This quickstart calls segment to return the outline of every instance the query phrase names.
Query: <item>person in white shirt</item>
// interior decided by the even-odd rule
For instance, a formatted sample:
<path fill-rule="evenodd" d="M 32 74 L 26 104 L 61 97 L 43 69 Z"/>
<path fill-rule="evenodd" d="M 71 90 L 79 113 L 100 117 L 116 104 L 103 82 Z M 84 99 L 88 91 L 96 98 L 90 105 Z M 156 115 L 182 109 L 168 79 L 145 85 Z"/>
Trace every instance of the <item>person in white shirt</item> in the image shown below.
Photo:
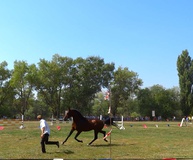
<path fill-rule="evenodd" d="M 42 119 L 42 116 L 40 115 L 38 115 L 37 118 L 40 122 L 41 138 L 41 143 L 42 153 L 46 153 L 45 144 L 48 145 L 57 145 L 59 149 L 59 142 L 57 141 L 49 141 L 50 130 L 49 126 L 46 121 L 47 120 Z"/>

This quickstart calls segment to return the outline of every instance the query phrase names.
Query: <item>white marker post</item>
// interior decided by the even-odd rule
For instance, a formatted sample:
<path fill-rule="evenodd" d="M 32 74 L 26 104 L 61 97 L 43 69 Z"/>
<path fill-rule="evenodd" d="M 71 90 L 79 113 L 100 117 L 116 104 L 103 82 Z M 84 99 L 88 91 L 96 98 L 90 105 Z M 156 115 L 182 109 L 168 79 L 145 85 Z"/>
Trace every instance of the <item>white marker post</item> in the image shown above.
<path fill-rule="evenodd" d="M 20 127 L 20 129 L 24 129 L 24 115 L 22 113 L 22 123 Z"/>
<path fill-rule="evenodd" d="M 183 123 L 185 119 L 186 118 L 182 118 L 182 120 L 180 124 L 180 127 L 182 127 Z"/>

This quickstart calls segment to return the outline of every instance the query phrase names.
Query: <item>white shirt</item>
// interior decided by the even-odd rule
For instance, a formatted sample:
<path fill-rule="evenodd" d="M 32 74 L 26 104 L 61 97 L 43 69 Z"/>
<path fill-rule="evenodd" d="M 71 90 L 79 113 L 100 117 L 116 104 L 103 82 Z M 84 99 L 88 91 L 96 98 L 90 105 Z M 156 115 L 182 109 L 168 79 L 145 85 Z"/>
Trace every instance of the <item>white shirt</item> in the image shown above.
<path fill-rule="evenodd" d="M 49 126 L 45 120 L 43 119 L 41 119 L 40 122 L 40 128 L 41 130 L 44 126 L 45 128 L 44 133 L 42 134 L 44 134 L 48 133 L 50 136 L 50 130 Z"/>

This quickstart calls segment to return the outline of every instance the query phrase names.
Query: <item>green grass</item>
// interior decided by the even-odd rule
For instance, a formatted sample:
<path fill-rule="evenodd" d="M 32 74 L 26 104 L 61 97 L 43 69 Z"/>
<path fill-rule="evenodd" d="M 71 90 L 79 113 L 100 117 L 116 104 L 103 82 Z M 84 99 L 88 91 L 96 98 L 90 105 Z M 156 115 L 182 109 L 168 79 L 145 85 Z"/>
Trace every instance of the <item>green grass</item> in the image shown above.
<path fill-rule="evenodd" d="M 39 122 L 37 121 L 35 122 L 24 122 L 25 129 L 19 129 L 19 126 L 5 126 L 4 130 L 0 130 L 0 159 L 52 159 L 56 158 L 71 159 L 103 159 L 107 158 L 118 159 L 158 159 L 169 158 L 173 157 L 176 158 L 180 158 L 193 159 L 193 126 L 191 123 L 186 127 L 179 127 L 177 124 L 181 122 L 130 122 L 124 123 L 126 130 L 119 130 L 113 127 L 112 134 L 108 138 L 109 142 L 107 144 L 102 138 L 104 137 L 99 132 L 99 139 L 94 142 L 91 146 L 86 146 L 93 138 L 93 131 L 86 132 L 80 133 L 79 139 L 83 140 L 83 143 L 79 143 L 74 139 L 75 133 L 73 133 L 66 143 L 58 148 L 55 146 L 46 146 L 47 154 L 41 154 L 40 139 L 40 135 Z M 67 136 L 70 130 L 71 124 L 67 123 L 59 123 L 50 126 L 51 130 L 50 140 L 57 140 L 61 143 Z M 56 130 L 58 125 L 62 128 L 60 131 Z M 147 124 L 147 128 L 143 128 L 143 124 Z M 110 128 L 103 129 L 108 132 Z M 160 127 L 154 127 L 156 123 Z"/>

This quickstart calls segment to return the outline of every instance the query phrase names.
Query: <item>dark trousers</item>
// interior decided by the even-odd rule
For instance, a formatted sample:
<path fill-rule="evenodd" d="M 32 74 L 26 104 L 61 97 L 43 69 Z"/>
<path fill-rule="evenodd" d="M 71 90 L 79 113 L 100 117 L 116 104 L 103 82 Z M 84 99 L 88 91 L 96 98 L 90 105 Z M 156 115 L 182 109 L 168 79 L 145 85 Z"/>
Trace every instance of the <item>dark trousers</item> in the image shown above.
<path fill-rule="evenodd" d="M 48 141 L 49 139 L 49 134 L 44 134 L 41 140 L 41 144 L 42 152 L 45 153 L 46 152 L 45 145 L 45 144 L 48 145 L 57 145 L 58 141 Z"/>

